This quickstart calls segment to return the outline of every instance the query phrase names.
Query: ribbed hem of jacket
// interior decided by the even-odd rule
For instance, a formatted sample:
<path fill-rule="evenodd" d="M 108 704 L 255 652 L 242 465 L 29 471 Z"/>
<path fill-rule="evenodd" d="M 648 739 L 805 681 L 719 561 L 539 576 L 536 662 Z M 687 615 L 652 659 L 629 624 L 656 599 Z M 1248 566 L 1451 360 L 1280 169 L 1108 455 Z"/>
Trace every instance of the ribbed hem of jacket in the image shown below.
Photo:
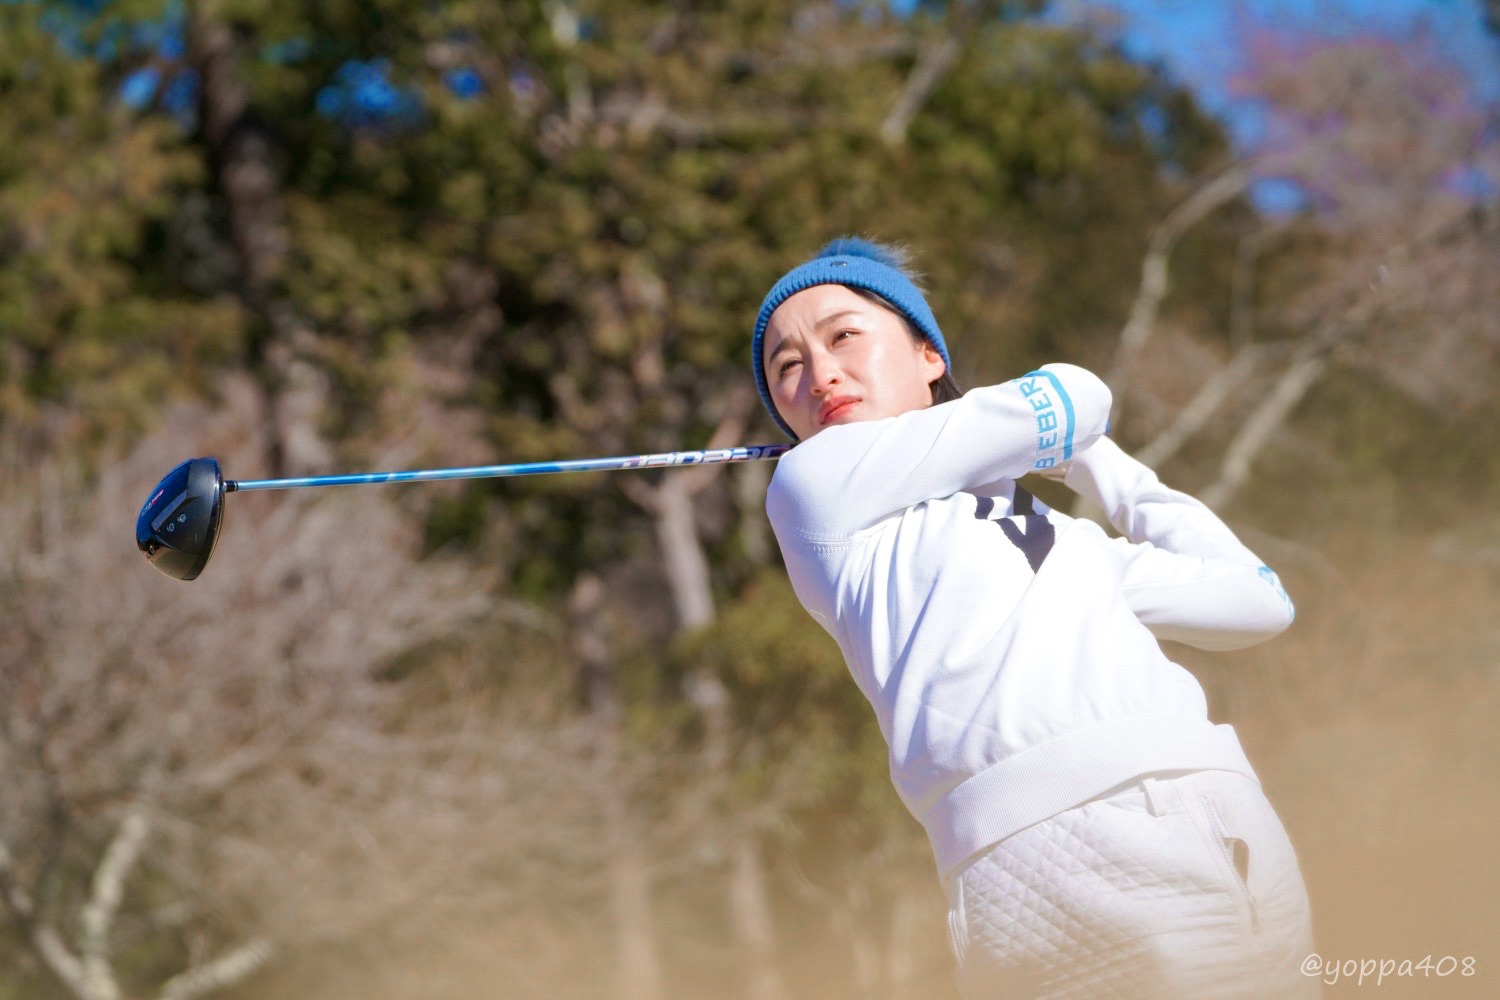
<path fill-rule="evenodd" d="M 1113 721 L 1088 729 L 1068 733 L 1013 754 L 969 778 L 941 798 L 921 817 L 934 849 L 939 875 L 943 880 L 970 855 L 1132 779 L 1155 771 L 1224 769 L 1239 772 L 1259 781 L 1231 725 L 1170 713 L 1155 713 Z"/>

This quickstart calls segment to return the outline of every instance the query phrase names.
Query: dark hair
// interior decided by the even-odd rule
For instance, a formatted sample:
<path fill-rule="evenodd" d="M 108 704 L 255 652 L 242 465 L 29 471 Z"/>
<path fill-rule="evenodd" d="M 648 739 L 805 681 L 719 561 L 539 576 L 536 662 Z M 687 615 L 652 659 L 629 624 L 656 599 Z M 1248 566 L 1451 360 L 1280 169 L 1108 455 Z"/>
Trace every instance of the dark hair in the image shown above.
<path fill-rule="evenodd" d="M 849 286 L 845 286 L 851 291 L 872 302 L 885 308 L 895 314 L 902 322 L 909 334 L 918 345 L 930 345 L 931 343 L 902 311 L 883 295 L 866 289 Z M 933 405 L 949 402 L 961 398 L 964 393 L 946 364 L 944 373 L 930 384 Z"/>

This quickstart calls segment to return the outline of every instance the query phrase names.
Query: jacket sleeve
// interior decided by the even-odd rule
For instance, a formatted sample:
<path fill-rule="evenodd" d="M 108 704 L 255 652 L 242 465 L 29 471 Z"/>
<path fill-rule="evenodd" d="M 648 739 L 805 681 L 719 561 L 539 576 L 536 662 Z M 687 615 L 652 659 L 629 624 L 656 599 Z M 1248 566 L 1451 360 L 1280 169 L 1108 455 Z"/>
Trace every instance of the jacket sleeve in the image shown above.
<path fill-rule="evenodd" d="M 1003 384 L 973 389 L 957 400 L 883 419 L 831 427 L 797 446 L 779 461 L 767 498 L 767 512 L 779 533 L 789 529 L 809 540 L 836 540 L 848 537 L 914 505 L 1003 479 L 1010 479 L 1069 460 L 1104 434 L 1111 403 L 1111 392 L 1099 378 L 1083 368 L 1066 364 L 1052 364 Z"/>
<path fill-rule="evenodd" d="M 1113 441 L 1103 438 L 1073 461 L 1064 482 L 1081 495 L 1099 504 L 1124 539 L 1115 540 L 1127 556 L 1124 583 L 1127 600 L 1137 617 L 1157 637 L 1211 650 L 1243 649 L 1283 632 L 1293 621 L 1295 609 L 1277 577 L 1207 506 L 1190 496 L 1164 486 L 1151 469 L 1123 452 Z"/>

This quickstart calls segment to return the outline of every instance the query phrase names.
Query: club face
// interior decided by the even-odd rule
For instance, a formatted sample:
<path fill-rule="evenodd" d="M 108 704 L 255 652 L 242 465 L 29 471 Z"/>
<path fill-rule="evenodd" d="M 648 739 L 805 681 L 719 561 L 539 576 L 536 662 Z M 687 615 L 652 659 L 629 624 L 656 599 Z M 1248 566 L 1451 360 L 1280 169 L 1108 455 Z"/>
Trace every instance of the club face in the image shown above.
<path fill-rule="evenodd" d="M 138 547 L 154 567 L 174 579 L 193 580 L 200 574 L 212 554 L 222 522 L 223 482 L 218 462 L 212 458 L 197 458 L 181 463 L 159 482 L 138 516 L 136 534 Z"/>

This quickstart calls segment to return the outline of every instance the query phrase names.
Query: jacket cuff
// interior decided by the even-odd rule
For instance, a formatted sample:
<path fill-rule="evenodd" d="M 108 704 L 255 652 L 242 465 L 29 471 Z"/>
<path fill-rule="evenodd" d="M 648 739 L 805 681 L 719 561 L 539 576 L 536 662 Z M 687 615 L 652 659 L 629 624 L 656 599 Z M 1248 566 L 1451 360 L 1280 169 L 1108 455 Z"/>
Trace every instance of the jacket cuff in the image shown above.
<path fill-rule="evenodd" d="M 1103 509 L 1111 524 L 1118 529 L 1128 506 L 1129 498 L 1143 488 L 1158 482 L 1155 472 L 1126 453 L 1111 438 L 1101 437 L 1091 447 L 1075 456 L 1063 481 L 1074 492 Z"/>

